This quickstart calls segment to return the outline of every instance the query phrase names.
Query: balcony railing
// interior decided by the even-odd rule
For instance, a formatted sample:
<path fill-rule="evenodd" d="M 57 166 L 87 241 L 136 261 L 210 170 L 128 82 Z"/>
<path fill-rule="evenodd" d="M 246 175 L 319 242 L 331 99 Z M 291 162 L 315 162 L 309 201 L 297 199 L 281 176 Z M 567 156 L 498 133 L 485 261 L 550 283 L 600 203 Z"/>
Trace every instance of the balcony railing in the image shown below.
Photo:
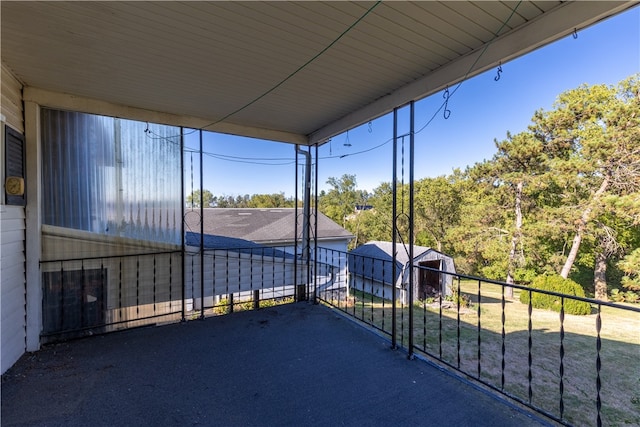
<path fill-rule="evenodd" d="M 162 322 L 186 320 L 285 303 L 304 298 L 311 293 L 307 266 L 284 248 L 251 247 L 209 250 L 202 252 L 176 251 L 114 256 L 77 258 L 41 262 L 43 282 L 43 329 L 41 335 L 45 342 Z"/>
<path fill-rule="evenodd" d="M 44 289 L 43 302 L 43 339 L 47 341 L 168 321 L 187 320 L 309 299 L 331 306 L 386 335 L 392 347 L 402 347 L 410 357 L 418 356 L 452 369 L 462 376 L 500 393 L 563 424 L 588 425 L 639 424 L 640 416 L 637 406 L 637 356 L 640 352 L 640 308 L 550 292 L 418 266 L 411 267 L 414 281 L 413 289 L 397 277 L 401 268 L 386 260 L 358 256 L 335 250 L 318 248 L 315 257 L 307 262 L 281 248 L 249 247 L 186 252 L 179 251 L 41 262 Z M 530 301 L 536 293 L 558 297 L 558 312 L 535 309 Z M 572 300 L 590 304 L 592 313 L 584 316 L 567 315 L 565 308 Z M 421 269 L 439 274 L 439 283 L 420 284 Z M 506 296 L 509 285 L 516 292 L 513 300 Z M 522 293 L 529 295 L 525 305 L 516 298 Z"/>
<path fill-rule="evenodd" d="M 447 367 L 560 423 L 570 425 L 633 425 L 639 423 L 638 394 L 637 357 L 640 352 L 640 308 L 534 289 L 523 286 L 442 271 L 416 265 L 412 266 L 415 282 L 413 292 L 404 284 L 390 280 L 391 262 L 378 259 L 370 259 L 359 263 L 351 261 L 350 267 L 356 266 L 345 279 L 348 292 L 318 291 L 319 299 L 387 335 L 393 344 L 405 349 L 410 357 L 417 355 Z M 426 270 L 440 274 L 440 290 L 446 277 L 454 278 L 450 296 L 442 292 L 418 299 L 419 270 Z M 531 300 L 537 293 L 557 298 L 557 312 L 533 308 Z M 566 314 L 566 307 L 574 301 L 589 304 L 592 313 L 582 316 Z M 318 258 L 324 262 L 354 256 L 323 249 Z M 514 291 L 514 298 L 505 297 L 510 286 Z M 525 293 L 527 303 L 520 303 L 519 293 Z"/>

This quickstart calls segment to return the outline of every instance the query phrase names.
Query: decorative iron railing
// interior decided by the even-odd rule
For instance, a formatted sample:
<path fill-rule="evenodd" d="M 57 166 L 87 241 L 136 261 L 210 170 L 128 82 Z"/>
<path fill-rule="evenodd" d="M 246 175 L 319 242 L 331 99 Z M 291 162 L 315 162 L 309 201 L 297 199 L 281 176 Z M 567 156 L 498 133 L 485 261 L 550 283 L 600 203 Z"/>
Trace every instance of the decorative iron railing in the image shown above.
<path fill-rule="evenodd" d="M 319 248 L 308 262 L 282 248 L 249 247 L 186 252 L 178 251 L 46 261 L 41 262 L 43 281 L 43 341 L 49 341 L 167 321 L 187 320 L 309 299 L 328 305 L 364 323 L 388 337 L 392 348 L 404 348 L 410 358 L 418 356 L 452 369 L 459 374 L 537 411 L 564 425 L 640 425 L 637 358 L 640 353 L 640 308 L 556 293 L 419 266 L 404 267 L 387 260 L 365 257 L 331 249 Z M 538 294 L 557 298 L 557 312 L 534 308 L 531 300 Z M 581 316 L 567 314 L 567 307 L 576 302 L 587 303 L 592 313 Z M 439 277 L 436 283 L 421 283 L 427 278 Z M 517 297 L 524 293 L 523 304 Z M 425 270 L 435 274 L 420 274 Z"/>
<path fill-rule="evenodd" d="M 163 322 L 185 320 L 284 303 L 305 299 L 312 293 L 306 265 L 284 248 L 250 247 L 195 251 L 174 251 L 42 261 L 41 266 L 43 289 L 43 327 L 41 335 L 45 342 Z"/>
<path fill-rule="evenodd" d="M 317 257 L 321 260 L 351 257 L 347 277 L 343 282 L 346 289 L 341 293 L 318 290 L 319 300 L 380 331 L 390 338 L 392 347 L 399 346 L 406 350 L 410 358 L 416 355 L 452 369 L 459 374 L 508 397 L 560 423 L 568 425 L 637 425 L 640 421 L 637 357 L 640 352 L 640 308 L 552 292 L 413 265 L 413 290 L 408 281 L 409 274 L 396 280 L 385 273 L 391 268 L 391 261 L 364 259 L 354 263 L 353 255 L 323 249 Z M 440 282 L 427 285 L 440 290 L 432 295 L 420 294 L 421 278 L 420 269 L 440 274 Z M 531 301 L 536 294 L 553 297 L 557 300 L 555 311 L 534 308 Z M 570 315 L 567 307 L 576 303 L 586 303 L 591 313 L 586 315 Z M 442 285 L 452 278 L 450 289 Z M 523 304 L 518 297 L 524 292 Z M 514 297 L 507 296 L 512 289 Z"/>

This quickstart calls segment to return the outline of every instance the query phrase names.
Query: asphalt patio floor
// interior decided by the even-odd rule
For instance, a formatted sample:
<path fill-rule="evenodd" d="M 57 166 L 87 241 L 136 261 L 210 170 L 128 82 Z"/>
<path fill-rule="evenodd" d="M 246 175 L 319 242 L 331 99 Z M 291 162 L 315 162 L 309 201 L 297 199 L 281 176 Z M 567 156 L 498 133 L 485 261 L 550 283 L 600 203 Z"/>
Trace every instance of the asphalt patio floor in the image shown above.
<path fill-rule="evenodd" d="M 41 351 L 25 355 L 2 376 L 1 426 L 416 426 L 540 426 L 548 423 L 421 360 L 408 360 L 405 352 L 391 349 L 388 341 L 324 306 L 298 303 L 181 323 L 135 329 L 45 346 Z"/>

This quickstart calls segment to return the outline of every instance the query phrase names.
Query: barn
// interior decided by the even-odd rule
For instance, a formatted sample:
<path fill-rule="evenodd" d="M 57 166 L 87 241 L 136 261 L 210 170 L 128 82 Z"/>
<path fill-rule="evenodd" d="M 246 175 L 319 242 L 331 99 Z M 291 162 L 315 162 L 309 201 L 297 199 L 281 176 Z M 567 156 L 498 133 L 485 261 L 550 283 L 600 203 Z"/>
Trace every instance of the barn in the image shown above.
<path fill-rule="evenodd" d="M 453 279 L 456 272 L 452 257 L 428 247 L 413 245 L 413 252 L 414 256 L 411 263 L 409 256 L 409 247 L 401 243 L 396 244 L 396 262 L 395 278 L 393 274 L 393 242 L 379 241 L 371 241 L 349 252 L 348 262 L 351 288 L 372 294 L 385 299 L 392 299 L 392 285 L 396 287 L 396 296 L 403 304 L 408 301 L 409 274 L 411 265 L 424 268 L 413 268 L 413 274 L 414 294 L 415 298 L 422 300 L 431 296 L 442 295 L 451 295 Z"/>

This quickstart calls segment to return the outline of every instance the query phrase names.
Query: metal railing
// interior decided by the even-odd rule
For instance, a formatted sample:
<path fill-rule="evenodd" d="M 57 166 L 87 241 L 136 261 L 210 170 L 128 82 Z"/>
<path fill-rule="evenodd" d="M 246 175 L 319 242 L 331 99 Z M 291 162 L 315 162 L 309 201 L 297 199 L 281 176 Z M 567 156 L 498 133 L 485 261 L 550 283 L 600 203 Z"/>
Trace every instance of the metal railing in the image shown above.
<path fill-rule="evenodd" d="M 283 248 L 249 247 L 186 252 L 179 251 L 47 261 L 40 262 L 43 279 L 43 341 L 50 341 L 166 321 L 187 320 L 309 299 L 328 305 L 374 328 L 389 339 L 392 347 L 405 349 L 410 358 L 417 355 L 449 368 L 562 424 L 588 425 L 639 424 L 640 420 L 637 367 L 637 357 L 640 352 L 640 308 L 556 293 L 419 266 L 394 268 L 391 261 L 320 248 L 308 263 Z M 532 299 L 537 294 L 557 297 L 557 312 L 533 308 Z M 566 309 L 573 302 L 587 303 L 593 312 L 584 316 L 569 315 Z M 439 275 L 439 283 L 422 284 L 422 269 Z M 515 298 L 507 298 L 507 288 L 514 290 Z M 407 286 L 410 275 L 413 279 L 413 290 Z M 517 294 L 526 294 L 522 304 Z M 392 270 L 402 278 L 392 278 Z"/>
<path fill-rule="evenodd" d="M 276 304 L 291 303 L 309 295 L 310 284 L 306 280 L 306 265 L 284 247 L 246 247 L 226 249 L 207 249 L 203 252 L 185 253 L 185 284 L 187 298 L 193 303 L 187 307 L 187 311 L 200 317 L 230 313 L 234 311 L 256 309 Z M 301 296 L 299 286 L 305 286 L 305 291 Z"/>
<path fill-rule="evenodd" d="M 105 332 L 157 322 L 159 318 L 178 319 L 182 316 L 182 251 L 168 251 L 120 256 L 91 257 L 46 261 L 40 262 L 43 286 L 43 329 L 41 335 L 45 342 L 94 333 Z"/>
<path fill-rule="evenodd" d="M 345 259 L 347 271 L 342 284 L 345 288 L 341 293 L 318 290 L 319 300 L 380 331 L 390 338 L 392 347 L 399 346 L 406 350 L 410 358 L 417 355 L 452 369 L 464 377 L 491 389 L 562 424 L 571 425 L 633 425 L 640 422 L 637 357 L 640 351 L 640 308 L 567 295 L 414 265 L 414 288 L 412 292 L 402 280 L 393 280 L 388 273 L 392 262 L 323 249 L 317 258 L 326 263 L 333 259 Z M 440 274 L 439 292 L 418 300 L 420 269 Z M 531 301 L 536 294 L 554 297 L 557 301 L 555 311 L 534 308 Z M 567 306 L 576 302 L 586 303 L 591 310 L 591 315 L 568 315 Z M 507 288 L 513 289 L 515 298 L 507 298 Z M 518 298 L 520 293 L 525 293 L 524 304 Z"/>
<path fill-rule="evenodd" d="M 313 292 L 307 278 L 307 265 L 284 248 L 250 247 L 248 248 L 208 249 L 202 252 L 172 251 L 40 261 L 43 287 L 43 318 L 42 341 L 47 342 L 163 322 L 186 320 L 291 302 L 305 298 Z"/>

